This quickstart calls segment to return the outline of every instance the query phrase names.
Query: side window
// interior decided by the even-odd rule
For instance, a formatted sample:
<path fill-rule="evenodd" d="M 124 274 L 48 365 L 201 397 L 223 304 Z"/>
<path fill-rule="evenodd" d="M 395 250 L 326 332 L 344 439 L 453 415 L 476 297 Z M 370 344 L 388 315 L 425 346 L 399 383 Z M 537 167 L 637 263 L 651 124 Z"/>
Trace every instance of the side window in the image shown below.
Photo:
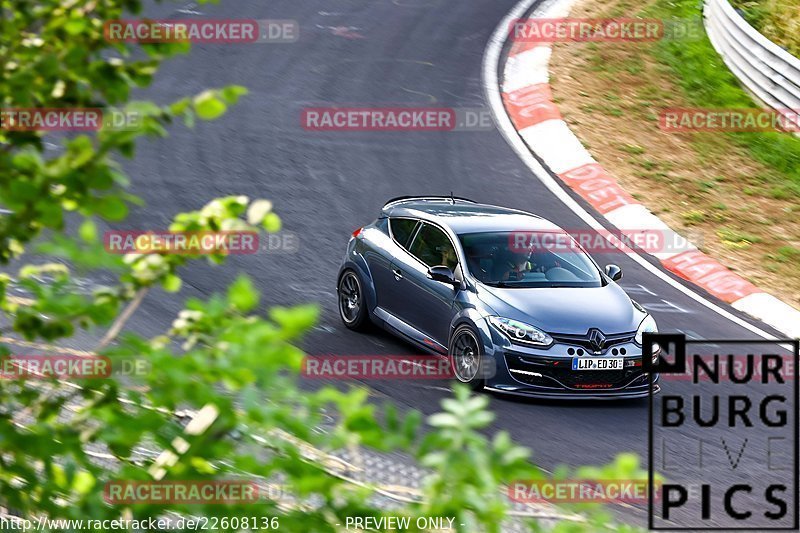
<path fill-rule="evenodd" d="M 445 233 L 436 227 L 425 223 L 418 233 L 409 250 L 411 254 L 415 256 L 429 267 L 443 265 L 448 267 L 454 270 L 458 263 L 456 252 L 450 240 Z"/>
<path fill-rule="evenodd" d="M 401 218 L 392 218 L 390 221 L 390 230 L 397 243 L 404 247 L 407 247 L 410 238 L 417 224 L 417 221 L 413 219 Z"/>

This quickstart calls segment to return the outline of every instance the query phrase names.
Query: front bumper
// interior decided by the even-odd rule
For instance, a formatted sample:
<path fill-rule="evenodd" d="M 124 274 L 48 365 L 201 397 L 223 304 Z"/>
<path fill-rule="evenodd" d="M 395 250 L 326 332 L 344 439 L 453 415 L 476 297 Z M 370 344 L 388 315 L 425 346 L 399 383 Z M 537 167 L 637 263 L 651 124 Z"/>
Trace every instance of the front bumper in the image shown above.
<path fill-rule="evenodd" d="M 611 343 L 600 351 L 592 351 L 581 336 L 554 336 L 555 342 L 546 349 L 512 344 L 503 335 L 492 331 L 492 347 L 487 347 L 487 354 L 493 354 L 496 372 L 486 383 L 486 388 L 491 391 L 542 398 L 581 399 L 607 399 L 644 398 L 650 394 L 649 376 L 642 371 L 642 349 L 633 342 L 633 333 L 610 337 Z M 620 370 L 572 370 L 572 360 L 576 357 L 623 357 L 625 366 Z M 659 376 L 655 374 L 653 392 L 659 392 Z"/>

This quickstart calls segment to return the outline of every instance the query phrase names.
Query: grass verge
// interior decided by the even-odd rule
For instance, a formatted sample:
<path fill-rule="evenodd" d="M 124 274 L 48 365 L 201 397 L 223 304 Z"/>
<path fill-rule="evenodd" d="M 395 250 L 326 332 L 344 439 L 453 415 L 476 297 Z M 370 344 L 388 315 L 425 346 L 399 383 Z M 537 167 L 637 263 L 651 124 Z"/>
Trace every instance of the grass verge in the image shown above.
<path fill-rule="evenodd" d="M 707 38 L 682 40 L 666 39 L 659 42 L 654 48 L 655 56 L 675 73 L 676 79 L 688 101 L 701 108 L 751 108 L 755 106 L 753 100 L 742 88 Z M 732 132 L 726 134 L 732 142 L 749 151 L 753 157 L 767 166 L 772 171 L 763 177 L 764 186 L 768 187 L 768 193 L 779 198 L 794 198 L 800 201 L 800 138 L 777 131 L 773 132 Z M 657 0 L 642 15 L 666 20 L 671 19 L 686 20 L 699 17 L 698 2 L 694 0 Z"/>
<path fill-rule="evenodd" d="M 702 38 L 650 42 L 604 43 L 560 43 L 555 46 L 551 64 L 553 94 L 567 122 L 592 153 L 622 185 L 672 227 L 690 236 L 702 249 L 753 282 L 796 306 L 800 306 L 800 222 L 800 139 L 782 132 L 738 133 L 704 132 L 670 133 L 659 128 L 659 113 L 669 107 L 720 108 L 757 108 L 703 34 Z M 585 0 L 574 8 L 571 17 L 647 17 L 664 19 L 700 20 L 701 3 L 696 0 Z"/>
<path fill-rule="evenodd" d="M 800 5 L 794 0 L 731 0 L 731 4 L 740 11 L 747 21 L 765 36 L 797 57 L 800 57 Z"/>

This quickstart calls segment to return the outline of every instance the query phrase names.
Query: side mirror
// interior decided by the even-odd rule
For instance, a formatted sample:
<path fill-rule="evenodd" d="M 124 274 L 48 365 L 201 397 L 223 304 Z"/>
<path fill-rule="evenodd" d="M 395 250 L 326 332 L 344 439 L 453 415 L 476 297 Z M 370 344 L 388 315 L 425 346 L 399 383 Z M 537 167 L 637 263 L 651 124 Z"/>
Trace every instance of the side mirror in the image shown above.
<path fill-rule="evenodd" d="M 605 267 L 605 273 L 612 281 L 616 281 L 622 278 L 622 270 L 618 265 L 610 264 Z"/>
<path fill-rule="evenodd" d="M 455 278 L 453 271 L 449 268 L 445 266 L 434 266 L 428 269 L 428 277 L 435 281 L 436 281 L 453 285 L 457 285 L 458 283 Z"/>

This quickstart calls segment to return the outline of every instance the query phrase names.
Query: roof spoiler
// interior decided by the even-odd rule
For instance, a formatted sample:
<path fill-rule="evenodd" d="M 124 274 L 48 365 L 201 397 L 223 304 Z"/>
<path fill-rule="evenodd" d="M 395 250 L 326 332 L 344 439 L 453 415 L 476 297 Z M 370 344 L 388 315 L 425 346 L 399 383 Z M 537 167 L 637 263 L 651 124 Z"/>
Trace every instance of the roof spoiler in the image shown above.
<path fill-rule="evenodd" d="M 384 204 L 383 208 L 391 207 L 405 202 L 424 201 L 449 201 L 454 204 L 457 202 L 463 202 L 475 204 L 475 201 L 467 198 L 453 196 L 452 194 L 448 196 L 402 196 L 391 199 Z"/>

